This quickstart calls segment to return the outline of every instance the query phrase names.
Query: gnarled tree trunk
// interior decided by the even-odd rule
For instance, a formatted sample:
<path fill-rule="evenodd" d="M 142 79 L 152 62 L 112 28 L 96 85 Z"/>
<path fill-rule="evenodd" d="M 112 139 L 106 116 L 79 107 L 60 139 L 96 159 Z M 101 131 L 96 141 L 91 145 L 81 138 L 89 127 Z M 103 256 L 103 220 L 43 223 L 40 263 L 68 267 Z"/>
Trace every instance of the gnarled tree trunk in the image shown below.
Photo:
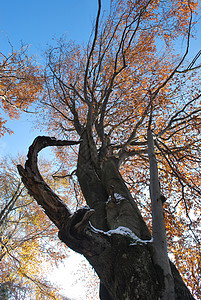
<path fill-rule="evenodd" d="M 48 145 L 57 146 L 61 146 L 79 143 L 77 142 L 59 141 L 45 137 L 38 137 L 30 148 L 27 161 L 24 168 L 18 165 L 19 172 L 25 185 L 36 200 L 44 209 L 48 217 L 52 220 L 59 230 L 59 238 L 68 246 L 76 252 L 83 254 L 96 271 L 102 283 L 100 299 L 104 300 L 111 299 L 115 300 L 138 299 L 160 299 L 162 290 L 164 285 L 164 278 L 159 268 L 155 266 L 153 259 L 153 251 L 151 235 L 133 199 L 118 170 L 118 160 L 111 156 L 106 158 L 97 165 L 94 163 L 89 145 L 88 135 L 84 132 L 80 146 L 77 170 L 77 174 L 80 185 L 89 208 L 78 209 L 73 215 L 68 209 L 64 202 L 53 192 L 43 180 L 37 168 L 37 155 L 40 150 Z M 189 291 L 182 280 L 181 277 L 173 264 L 171 264 L 172 273 L 174 278 L 176 299 L 193 299 Z"/>

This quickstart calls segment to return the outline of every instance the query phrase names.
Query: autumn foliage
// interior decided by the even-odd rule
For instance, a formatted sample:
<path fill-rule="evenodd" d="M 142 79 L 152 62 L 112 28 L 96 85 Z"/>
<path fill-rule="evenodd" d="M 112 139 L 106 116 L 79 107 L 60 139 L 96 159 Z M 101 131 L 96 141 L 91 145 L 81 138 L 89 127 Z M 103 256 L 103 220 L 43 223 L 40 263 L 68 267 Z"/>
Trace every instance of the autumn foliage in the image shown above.
<path fill-rule="evenodd" d="M 63 299 L 56 288 L 51 285 L 46 278 L 51 268 L 60 262 L 67 256 L 67 251 L 55 237 L 56 231 L 45 216 L 42 210 L 35 202 L 31 196 L 27 192 L 21 181 L 16 169 L 16 161 L 25 159 L 19 156 L 16 160 L 12 159 L 1 159 L 0 166 L 0 188 L 1 192 L 0 203 L 0 267 L 0 272 L 1 276 L 0 283 L 0 296 L 4 299 L 25 299 L 30 297 L 34 299 Z M 41 163 L 41 169 L 45 177 L 51 178 L 51 164 L 44 160 Z M 49 185 L 54 184 L 54 179 L 51 183 L 49 178 Z"/>
<path fill-rule="evenodd" d="M 0 99 L 1 103 L 0 130 L 0 136 L 4 135 L 6 131 L 7 132 L 11 133 L 10 129 L 6 127 L 6 118 L 8 117 L 12 119 L 14 118 L 18 118 L 21 112 L 28 112 L 28 108 L 37 100 L 43 88 L 43 77 L 40 69 L 34 61 L 32 57 L 28 57 L 28 50 L 26 46 L 22 46 L 18 51 L 14 51 L 12 46 L 11 49 L 11 54 L 5 55 L 0 52 Z"/>

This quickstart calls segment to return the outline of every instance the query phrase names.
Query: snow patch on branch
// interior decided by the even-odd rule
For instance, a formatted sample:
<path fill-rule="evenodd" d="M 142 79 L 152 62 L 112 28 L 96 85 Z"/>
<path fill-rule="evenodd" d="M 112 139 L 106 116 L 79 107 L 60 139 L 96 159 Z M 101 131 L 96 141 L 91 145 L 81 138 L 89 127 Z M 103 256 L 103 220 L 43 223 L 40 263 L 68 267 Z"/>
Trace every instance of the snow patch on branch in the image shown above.
<path fill-rule="evenodd" d="M 101 230 L 94 228 L 91 224 L 91 226 L 94 231 L 99 232 L 108 236 L 113 236 L 111 235 L 116 234 L 129 237 L 131 240 L 130 246 L 134 246 L 135 245 L 151 243 L 153 242 L 153 238 L 152 238 L 149 240 L 143 240 L 141 239 L 136 235 L 128 228 L 127 227 L 119 226 L 118 228 L 105 232 Z"/>
<path fill-rule="evenodd" d="M 153 242 L 153 239 L 147 240 L 143 240 L 141 239 L 136 235 L 128 228 L 126 227 L 120 226 L 117 228 L 112 230 L 106 231 L 107 235 L 111 236 L 113 234 L 119 234 L 125 236 L 129 236 L 127 237 L 131 238 L 132 242 L 130 243 L 131 247 L 133 245 L 142 244 L 146 244 L 150 242 Z"/>

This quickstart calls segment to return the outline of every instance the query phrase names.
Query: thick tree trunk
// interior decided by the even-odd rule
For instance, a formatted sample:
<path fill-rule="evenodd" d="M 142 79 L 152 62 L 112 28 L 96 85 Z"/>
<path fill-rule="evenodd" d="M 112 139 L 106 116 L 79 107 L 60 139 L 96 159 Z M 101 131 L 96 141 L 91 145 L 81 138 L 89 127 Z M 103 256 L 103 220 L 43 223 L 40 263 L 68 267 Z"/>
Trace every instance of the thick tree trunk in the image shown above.
<path fill-rule="evenodd" d="M 94 227 L 98 229 L 104 230 L 108 230 L 107 222 L 106 217 L 105 204 L 108 198 L 108 194 L 99 177 L 99 170 L 95 166 L 91 157 L 88 139 L 86 130 L 82 136 L 82 140 L 79 151 L 76 176 L 77 175 L 82 192 L 85 198 L 87 203 L 90 208 L 95 210 L 95 213 L 91 220 Z"/>
<path fill-rule="evenodd" d="M 87 158 L 88 141 L 85 138 L 80 146 L 77 173 L 78 177 L 83 193 L 90 208 L 83 208 L 72 214 L 65 205 L 44 182 L 37 169 L 37 153 L 48 144 L 61 146 L 61 142 L 44 137 L 40 137 L 35 140 L 29 151 L 28 159 L 24 168 L 18 165 L 18 169 L 25 185 L 36 200 L 45 210 L 45 212 L 59 229 L 59 238 L 68 246 L 75 251 L 84 255 L 96 271 L 103 285 L 101 288 L 101 300 L 151 299 L 149 300 L 160 299 L 164 278 L 155 264 L 153 260 L 153 250 L 151 237 L 138 209 L 118 170 L 118 165 L 115 158 L 111 158 L 104 161 L 99 171 L 88 154 Z M 171 265 L 175 286 L 175 291 L 176 299 L 186 300 L 193 298 L 183 282 L 179 274 L 174 265 Z M 68 145 L 68 141 L 64 144 Z"/>

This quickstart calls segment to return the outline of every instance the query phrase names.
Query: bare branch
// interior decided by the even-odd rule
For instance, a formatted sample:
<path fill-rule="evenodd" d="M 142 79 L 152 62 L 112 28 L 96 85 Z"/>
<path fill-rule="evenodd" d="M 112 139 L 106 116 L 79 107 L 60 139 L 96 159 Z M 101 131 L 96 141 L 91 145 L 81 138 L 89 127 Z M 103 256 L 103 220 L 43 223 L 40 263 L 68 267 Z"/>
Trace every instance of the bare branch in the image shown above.
<path fill-rule="evenodd" d="M 186 69 L 179 71 L 181 70 L 177 70 L 176 73 L 186 73 L 190 71 L 192 71 L 201 67 L 201 65 L 200 65 L 193 67 L 193 66 L 200 56 L 201 55 L 201 51 L 200 49 L 193 59 Z"/>
<path fill-rule="evenodd" d="M 91 58 L 92 55 L 94 50 L 97 38 L 98 33 L 99 21 L 101 9 L 101 0 L 98 0 L 98 10 L 96 19 L 95 32 L 94 38 L 90 53 L 89 54 L 86 65 L 85 75 L 84 80 L 84 92 L 85 100 L 88 104 L 90 103 L 88 98 L 87 91 L 87 81 L 89 66 Z"/>
<path fill-rule="evenodd" d="M 131 144 L 131 141 L 132 143 L 136 135 L 138 129 L 143 122 L 146 117 L 152 102 L 152 99 L 151 99 L 148 104 L 143 113 L 140 119 L 136 124 L 130 136 L 124 145 L 122 149 L 122 154 L 123 152 L 127 146 Z"/>
<path fill-rule="evenodd" d="M 187 41 L 186 50 L 181 60 L 180 61 L 171 73 L 166 79 L 152 94 L 155 98 L 159 92 L 162 88 L 166 86 L 166 85 L 173 77 L 176 73 L 178 68 L 181 66 L 185 59 L 189 51 L 190 39 L 191 29 L 193 13 L 189 3 L 190 15 L 190 17 L 188 31 Z"/>
<path fill-rule="evenodd" d="M 19 182 L 19 183 L 15 192 L 13 196 L 10 200 L 6 206 L 5 204 L 5 206 L 0 213 L 0 226 L 2 225 L 4 221 L 7 216 L 11 211 L 13 208 L 13 207 L 17 200 L 20 196 L 23 190 L 23 187 L 21 190 L 20 188 L 22 184 L 22 182 Z"/>
<path fill-rule="evenodd" d="M 199 195 L 201 195 L 201 191 L 199 187 L 198 187 L 194 184 L 191 185 L 183 175 L 182 175 L 174 161 L 169 157 L 168 158 L 165 152 L 156 140 L 155 139 L 155 144 L 156 146 L 159 150 L 167 162 L 170 167 L 172 171 L 174 176 L 178 179 L 181 184 L 185 183 L 185 185 L 192 189 Z M 174 158 L 174 155 L 173 156 Z"/>
<path fill-rule="evenodd" d="M 201 94 L 198 95 L 194 98 L 189 101 L 178 111 L 173 115 L 169 121 L 167 126 L 162 130 L 158 133 L 157 132 L 157 137 L 161 137 L 167 130 L 172 129 L 171 125 L 175 122 L 178 121 L 185 119 L 189 117 L 195 113 L 199 112 L 201 109 L 197 109 L 186 116 L 181 118 L 177 118 L 179 115 L 180 114 L 184 112 L 186 108 L 201 97 Z"/>

